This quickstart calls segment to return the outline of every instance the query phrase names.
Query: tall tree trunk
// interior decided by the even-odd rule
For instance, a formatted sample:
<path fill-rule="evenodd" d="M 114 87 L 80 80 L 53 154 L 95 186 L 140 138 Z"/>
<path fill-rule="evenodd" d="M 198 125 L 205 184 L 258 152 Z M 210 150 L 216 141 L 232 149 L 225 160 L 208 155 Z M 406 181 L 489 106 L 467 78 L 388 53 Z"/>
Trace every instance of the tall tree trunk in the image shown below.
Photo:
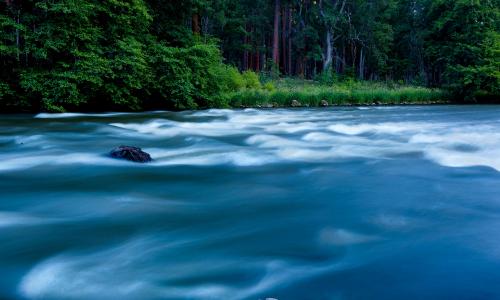
<path fill-rule="evenodd" d="M 307 75 L 307 59 L 303 54 L 302 58 L 301 67 L 301 78 L 305 78 Z"/>
<path fill-rule="evenodd" d="M 285 12 L 286 12 L 284 7 L 281 12 L 282 14 L 282 29 L 281 33 L 282 37 L 282 58 L 281 62 L 282 68 L 284 74 L 288 74 L 288 71 L 286 67 L 287 65 L 286 55 L 287 53 L 286 48 L 287 50 L 287 42 L 286 44 L 287 32 L 286 26 L 287 24 L 287 19 L 286 21 L 287 16 Z"/>
<path fill-rule="evenodd" d="M 195 14 L 192 14 L 192 24 L 191 22 L 192 28 L 192 32 L 197 35 L 201 34 L 200 33 L 199 16 L 197 13 L 193 13 Z"/>
<path fill-rule="evenodd" d="M 291 37 L 292 27 L 292 17 L 290 5 L 287 7 L 288 23 L 288 73 L 291 74 L 292 74 L 292 55 L 291 57 L 292 51 L 292 41 Z"/>
<path fill-rule="evenodd" d="M 357 53 L 357 49 L 356 44 L 352 41 L 351 40 L 350 47 L 351 49 L 352 67 L 351 71 L 354 75 L 355 76 L 356 69 L 355 66 Z"/>
<path fill-rule="evenodd" d="M 255 56 L 255 71 L 258 72 L 260 71 L 260 55 L 259 50 L 257 50 Z"/>
<path fill-rule="evenodd" d="M 262 38 L 262 49 L 263 49 L 262 53 L 261 62 L 262 70 L 267 70 L 267 63 L 268 45 L 266 42 L 266 35 L 264 34 Z"/>
<path fill-rule="evenodd" d="M 334 29 L 340 17 L 343 13 L 345 6 L 347 0 L 343 0 L 341 4 L 339 1 L 333 1 L 334 5 L 334 9 L 337 10 L 338 8 L 338 16 L 334 17 L 333 21 L 329 23 L 325 21 L 326 33 L 325 41 L 325 45 L 326 49 L 324 50 L 323 57 L 323 70 L 326 70 L 331 67 L 333 60 L 333 44 L 335 40 L 334 37 Z M 320 9 L 320 13 L 324 20 L 326 17 L 323 8 L 323 4 L 322 0 L 320 0 L 319 5 Z M 340 8 L 339 5 L 340 4 Z"/>
<path fill-rule="evenodd" d="M 249 68 L 250 70 L 254 70 L 254 50 L 253 47 L 250 51 L 249 55 L 248 59 L 249 57 Z"/>
<path fill-rule="evenodd" d="M 18 28 L 16 28 L 16 43 L 17 59 L 18 63 L 20 60 L 20 33 Z M 17 13 L 16 23 L 19 25 L 20 23 L 20 10 L 18 10 Z"/>
<path fill-rule="evenodd" d="M 345 72 L 346 64 L 346 46 L 344 45 L 343 44 L 342 60 L 341 68 L 341 72 L 343 73 Z"/>
<path fill-rule="evenodd" d="M 333 52 L 332 37 L 332 33 L 331 29 L 328 29 L 326 36 L 326 40 L 325 42 L 326 46 L 326 50 L 325 57 L 323 65 L 323 70 L 325 70 L 325 71 L 331 66 L 333 59 Z"/>
<path fill-rule="evenodd" d="M 249 46 L 250 50 L 248 57 L 249 62 L 248 65 L 249 67 L 247 68 L 253 70 L 254 66 L 253 64 L 254 52 L 252 40 L 253 32 L 253 28 L 254 27 L 250 26 L 250 35 L 247 40 L 248 48 Z"/>
<path fill-rule="evenodd" d="M 280 9 L 280 0 L 275 0 L 274 22 L 273 43 L 273 54 L 272 52 L 274 64 L 275 63 L 279 68 L 279 29 Z"/>
<path fill-rule="evenodd" d="M 243 70 L 247 70 L 248 68 L 248 50 L 246 49 L 246 45 L 248 40 L 248 36 L 245 34 L 243 41 L 243 43 L 245 46 L 245 50 L 243 52 L 243 64 L 242 68 Z"/>
<path fill-rule="evenodd" d="M 362 80 L 364 79 L 364 61 L 365 59 L 364 55 L 363 48 L 362 46 L 360 51 L 359 68 L 359 79 Z"/>

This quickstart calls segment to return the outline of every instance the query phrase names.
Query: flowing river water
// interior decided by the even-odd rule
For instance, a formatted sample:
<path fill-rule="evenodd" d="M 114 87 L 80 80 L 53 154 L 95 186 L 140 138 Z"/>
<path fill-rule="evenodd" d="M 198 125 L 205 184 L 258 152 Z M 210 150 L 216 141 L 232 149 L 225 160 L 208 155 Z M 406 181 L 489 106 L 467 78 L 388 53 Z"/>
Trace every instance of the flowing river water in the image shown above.
<path fill-rule="evenodd" d="M 35 116 L 3 115 L 0 119 L 0 299 L 334 299 L 500 299 L 500 106 L 406 106 L 402 107 L 363 107 L 315 109 L 233 110 L 99 114 L 39 114 Z M 119 145 L 139 146 L 152 155 L 153 163 L 140 164 L 109 158 L 107 152 Z"/>

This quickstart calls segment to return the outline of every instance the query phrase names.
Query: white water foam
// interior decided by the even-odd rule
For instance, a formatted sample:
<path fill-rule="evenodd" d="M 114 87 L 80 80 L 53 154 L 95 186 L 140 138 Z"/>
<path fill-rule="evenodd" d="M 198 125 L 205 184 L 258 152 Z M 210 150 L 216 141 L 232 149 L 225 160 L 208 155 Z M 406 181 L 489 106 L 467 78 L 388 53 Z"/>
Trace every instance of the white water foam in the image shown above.
<path fill-rule="evenodd" d="M 254 260 L 243 263 L 236 257 L 228 257 L 210 260 L 210 267 L 202 261 L 177 263 L 172 262 L 170 266 L 152 266 L 142 264 L 159 255 L 165 255 L 165 252 L 195 242 L 190 240 L 171 242 L 161 242 L 156 239 L 141 238 L 111 249 L 90 254 L 66 254 L 53 257 L 35 266 L 24 276 L 18 286 L 18 290 L 21 296 L 31 299 L 117 299 L 145 299 L 156 298 L 179 299 L 250 299 L 285 284 L 289 284 L 328 272 L 336 272 L 358 266 L 365 262 L 359 257 L 345 257 L 339 261 L 324 262 L 318 265 L 300 264 L 278 260 Z M 260 278 L 246 284 L 235 286 L 213 283 L 186 285 L 176 285 L 176 279 L 190 277 L 204 270 L 210 272 L 215 269 L 229 271 L 237 264 L 242 268 L 261 272 Z"/>
<path fill-rule="evenodd" d="M 417 145 L 423 149 L 425 157 L 445 166 L 454 167 L 488 166 L 500 172 L 500 133 L 495 127 L 478 125 L 474 126 L 468 125 L 444 129 L 437 131 L 421 131 L 414 135 L 409 139 L 409 143 Z"/>
<path fill-rule="evenodd" d="M 412 119 L 411 113 L 401 121 L 392 114 L 399 114 L 400 108 L 384 108 L 390 115 L 386 118 L 367 120 L 367 116 L 378 113 L 376 108 L 362 111 L 356 110 L 258 110 L 254 109 L 238 110 L 220 110 L 194 111 L 179 113 L 182 118 L 174 120 L 156 114 L 154 119 L 142 122 L 112 122 L 113 132 L 97 129 L 97 133 L 147 141 L 178 137 L 183 138 L 189 145 L 184 147 L 162 148 L 142 147 L 146 151 L 151 151 L 154 161 L 147 167 L 177 165 L 210 166 L 226 164 L 244 167 L 292 161 L 315 162 L 333 162 L 348 157 L 361 157 L 371 159 L 385 159 L 407 153 L 420 153 L 426 158 L 444 166 L 455 167 L 488 166 L 500 171 L 500 122 L 492 123 L 472 122 L 441 119 L 421 121 Z M 83 164 L 120 166 L 120 162 L 106 157 L 101 153 L 44 154 L 32 152 L 16 155 L 0 155 L 1 160 L 0 171 L 25 169 L 44 164 Z M 50 143 L 38 134 L 33 134 L 25 137 L 16 135 L 15 140 L 18 144 L 26 141 L 43 149 L 54 149 L 52 145 L 40 145 Z M 87 116 L 87 114 L 71 114 L 38 114 L 38 118 L 61 118 Z M 223 138 L 240 139 L 239 145 L 218 140 Z M 123 113 L 96 114 L 112 117 Z M 413 114 L 422 108 L 410 108 Z"/>
<path fill-rule="evenodd" d="M 2 160 L 2 164 L 0 164 L 0 171 L 7 171 L 24 170 L 43 165 L 95 165 L 105 165 L 110 166 L 125 165 L 131 163 L 121 160 L 112 159 L 104 156 L 91 153 L 73 153 L 69 154 L 56 154 L 36 155 L 36 154 L 20 156 L 0 156 Z"/>
<path fill-rule="evenodd" d="M 127 113 L 98 113 L 94 114 L 90 113 L 40 113 L 36 115 L 35 114 L 34 118 L 45 119 L 56 119 L 67 118 L 86 117 L 111 117 L 123 115 L 127 115 Z"/>
<path fill-rule="evenodd" d="M 400 134 L 406 132 L 412 132 L 416 130 L 426 130 L 433 129 L 442 128 L 443 124 L 431 124 L 420 122 L 384 122 L 382 123 L 371 123 L 349 124 L 335 124 L 328 127 L 329 130 L 340 133 L 350 135 L 357 135 L 365 133 L 393 134 Z"/>
<path fill-rule="evenodd" d="M 150 164 L 156 166 L 166 166 L 181 165 L 198 166 L 229 165 L 239 166 L 243 167 L 250 166 L 259 166 L 271 163 L 276 162 L 275 158 L 260 154 L 243 151 L 235 151 L 231 152 L 213 153 L 200 152 L 196 152 L 178 157 L 163 157 Z"/>
<path fill-rule="evenodd" d="M 243 124 L 230 124 L 223 121 L 201 122 L 177 122 L 159 119 L 144 123 L 111 123 L 110 125 L 115 127 L 135 131 L 141 134 L 150 134 L 163 137 L 172 137 L 182 135 L 190 136 L 194 135 L 214 137 L 221 136 L 225 136 L 245 133 L 248 127 Z"/>

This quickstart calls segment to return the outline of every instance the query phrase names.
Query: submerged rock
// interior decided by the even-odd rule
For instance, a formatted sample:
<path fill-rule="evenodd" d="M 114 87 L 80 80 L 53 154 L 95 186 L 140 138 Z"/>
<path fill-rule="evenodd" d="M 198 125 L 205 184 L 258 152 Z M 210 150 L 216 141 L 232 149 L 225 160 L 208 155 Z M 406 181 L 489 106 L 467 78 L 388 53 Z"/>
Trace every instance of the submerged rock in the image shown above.
<path fill-rule="evenodd" d="M 292 100 L 291 105 L 293 107 L 300 107 L 301 105 L 301 103 L 300 102 L 296 100 Z"/>
<path fill-rule="evenodd" d="M 130 161 L 143 163 L 152 161 L 151 156 L 140 148 L 131 146 L 123 146 L 123 145 L 114 149 L 110 152 L 110 156 L 114 158 L 121 159 L 125 159 Z"/>
<path fill-rule="evenodd" d="M 321 100 L 320 105 L 320 106 L 324 107 L 328 107 L 329 105 L 327 101 L 325 100 Z"/>

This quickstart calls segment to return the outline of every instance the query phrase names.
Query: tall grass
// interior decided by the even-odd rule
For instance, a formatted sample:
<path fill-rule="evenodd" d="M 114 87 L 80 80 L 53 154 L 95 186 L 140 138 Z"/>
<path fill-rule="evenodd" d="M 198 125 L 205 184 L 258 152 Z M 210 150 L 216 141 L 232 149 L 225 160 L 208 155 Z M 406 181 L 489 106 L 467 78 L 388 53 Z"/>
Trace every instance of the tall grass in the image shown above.
<path fill-rule="evenodd" d="M 291 106 L 293 100 L 297 101 L 303 106 L 320 106 L 323 100 L 330 105 L 370 105 L 375 104 L 380 105 L 384 104 L 388 105 L 393 104 L 418 104 L 441 103 L 449 102 L 449 95 L 443 90 L 412 86 L 405 86 L 399 85 L 368 82 L 349 82 L 330 85 L 320 84 L 316 82 L 292 79 L 287 79 L 272 82 L 272 88 L 267 82 L 262 89 L 245 89 L 228 94 L 228 104 L 233 107 L 252 107 L 263 106 L 284 107 Z"/>

